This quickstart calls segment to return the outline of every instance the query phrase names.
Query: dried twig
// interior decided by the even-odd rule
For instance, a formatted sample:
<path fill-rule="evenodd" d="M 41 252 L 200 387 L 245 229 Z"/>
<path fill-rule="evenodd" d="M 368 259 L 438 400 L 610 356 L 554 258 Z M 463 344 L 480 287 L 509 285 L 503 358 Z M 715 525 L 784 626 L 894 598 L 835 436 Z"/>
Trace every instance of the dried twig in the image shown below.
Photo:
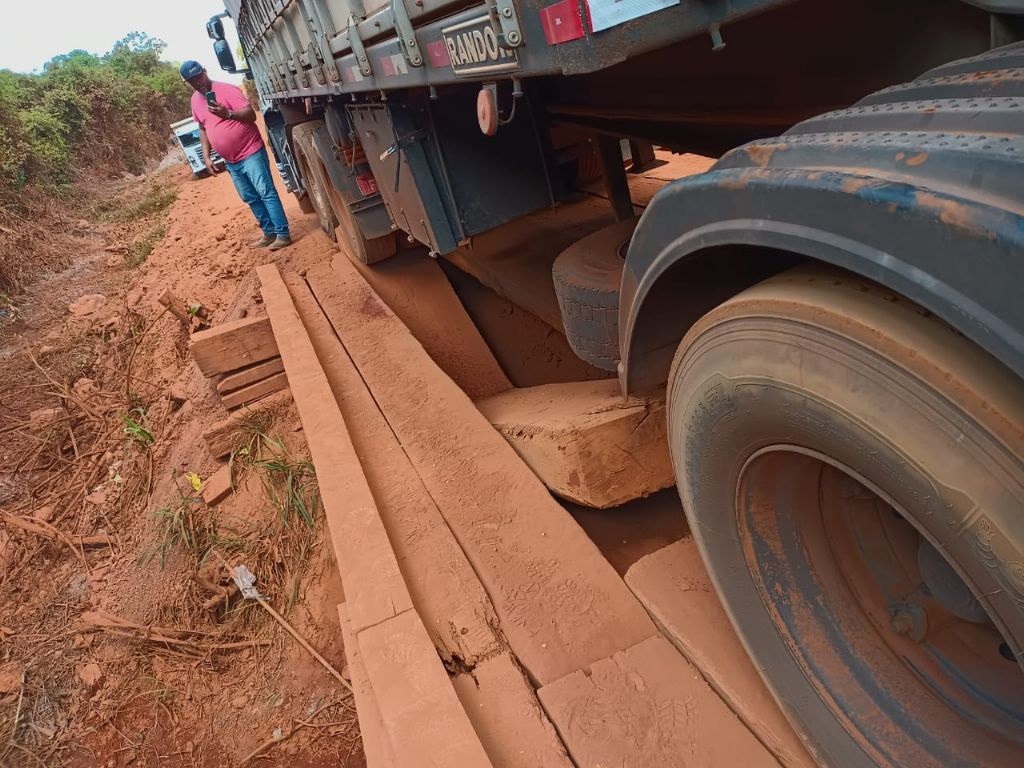
<path fill-rule="evenodd" d="M 0 520 L 13 527 L 47 538 L 61 542 L 71 549 L 88 570 L 89 566 L 84 553 L 84 546 L 109 546 L 111 542 L 107 535 L 95 536 L 75 536 L 75 538 L 47 522 L 40 520 L 30 522 L 25 519 L 0 510 Z"/>
<path fill-rule="evenodd" d="M 117 616 L 100 612 L 86 611 L 81 616 L 82 621 L 94 629 L 103 631 L 111 635 L 149 642 L 159 643 L 201 651 L 222 650 L 233 650 L 268 645 L 270 641 L 252 640 L 221 642 L 203 639 L 210 636 L 209 632 L 142 625 Z M 200 636 L 195 638 L 183 637 L 183 635 Z"/>
<path fill-rule="evenodd" d="M 263 598 L 257 596 L 256 601 L 312 656 L 348 691 L 352 692 L 351 686 L 337 670 L 318 652 Z M 215 555 L 232 576 L 234 572 L 229 563 L 219 551 L 213 550 Z"/>
<path fill-rule="evenodd" d="M 132 368 L 137 350 L 141 347 L 143 340 L 151 330 L 167 311 L 165 306 L 150 322 L 136 338 L 136 343 L 132 348 L 127 361 L 125 369 L 125 378 L 124 395 L 127 400 L 131 400 Z"/>

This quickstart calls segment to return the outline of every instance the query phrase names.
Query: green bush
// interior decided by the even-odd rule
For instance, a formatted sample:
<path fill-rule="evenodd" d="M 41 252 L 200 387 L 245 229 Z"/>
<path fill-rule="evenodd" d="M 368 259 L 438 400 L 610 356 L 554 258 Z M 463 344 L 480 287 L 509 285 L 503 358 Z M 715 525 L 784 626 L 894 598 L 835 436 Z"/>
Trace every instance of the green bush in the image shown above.
<path fill-rule="evenodd" d="M 111 176 L 127 171 L 138 173 L 147 161 L 158 158 L 166 148 L 170 122 L 189 114 L 190 89 L 179 79 L 176 65 L 160 60 L 165 43 L 135 31 L 114 45 L 112 50 L 101 57 L 79 49 L 53 58 L 41 74 L 27 75 L 0 70 L 0 206 L 16 207 L 20 196 L 27 186 L 56 191 L 88 172 Z"/>

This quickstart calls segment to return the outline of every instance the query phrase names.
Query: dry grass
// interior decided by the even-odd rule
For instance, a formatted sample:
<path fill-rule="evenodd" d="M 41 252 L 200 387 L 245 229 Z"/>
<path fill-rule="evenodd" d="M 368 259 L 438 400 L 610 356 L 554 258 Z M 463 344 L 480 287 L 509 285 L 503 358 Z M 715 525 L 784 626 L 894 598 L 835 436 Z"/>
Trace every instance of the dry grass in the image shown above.
<path fill-rule="evenodd" d="M 158 182 L 151 182 L 144 187 L 130 186 L 122 194 L 108 198 L 97 203 L 92 212 L 99 214 L 104 220 L 115 223 L 128 223 L 150 218 L 159 213 L 166 211 L 177 199 L 178 191 L 176 187 L 169 187 Z"/>

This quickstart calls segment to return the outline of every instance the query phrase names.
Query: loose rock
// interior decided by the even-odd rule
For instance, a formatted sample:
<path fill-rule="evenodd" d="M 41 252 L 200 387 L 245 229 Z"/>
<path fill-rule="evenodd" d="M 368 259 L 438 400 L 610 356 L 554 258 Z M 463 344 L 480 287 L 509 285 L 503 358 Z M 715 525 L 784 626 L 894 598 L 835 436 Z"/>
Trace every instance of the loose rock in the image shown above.
<path fill-rule="evenodd" d="M 92 688 L 96 687 L 103 680 L 103 672 L 97 663 L 89 663 L 77 669 L 77 676 L 87 687 Z"/>

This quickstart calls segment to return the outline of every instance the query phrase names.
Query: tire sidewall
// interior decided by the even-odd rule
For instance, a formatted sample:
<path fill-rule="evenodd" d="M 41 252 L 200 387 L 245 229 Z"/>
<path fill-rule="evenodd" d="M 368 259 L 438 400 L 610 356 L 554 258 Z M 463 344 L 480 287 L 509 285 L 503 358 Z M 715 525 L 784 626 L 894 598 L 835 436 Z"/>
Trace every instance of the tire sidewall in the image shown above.
<path fill-rule="evenodd" d="M 765 677 L 807 741 L 817 746 L 828 765 L 872 766 L 879 762 L 862 749 L 817 695 L 775 627 L 744 554 L 736 501 L 737 484 L 746 461 L 768 445 L 790 444 L 823 454 L 851 468 L 896 505 L 934 545 L 948 549 L 977 594 L 995 594 L 988 607 L 1019 645 L 1024 635 L 1024 598 L 1014 568 L 1023 561 L 1019 524 L 1013 525 L 1013 500 L 1023 497 L 1019 462 L 947 399 L 864 346 L 795 318 L 737 318 L 704 328 L 698 338 L 687 337 L 674 364 L 669 396 L 669 437 L 680 493 L 694 533 L 712 578 L 743 641 L 762 670 L 776 670 Z"/>
<path fill-rule="evenodd" d="M 321 229 L 330 237 L 335 237 L 335 215 L 331 206 L 323 175 L 320 166 L 321 161 L 309 137 L 304 133 L 296 133 L 294 142 L 296 158 L 304 177 L 307 196 L 311 202 L 320 224 Z"/>

